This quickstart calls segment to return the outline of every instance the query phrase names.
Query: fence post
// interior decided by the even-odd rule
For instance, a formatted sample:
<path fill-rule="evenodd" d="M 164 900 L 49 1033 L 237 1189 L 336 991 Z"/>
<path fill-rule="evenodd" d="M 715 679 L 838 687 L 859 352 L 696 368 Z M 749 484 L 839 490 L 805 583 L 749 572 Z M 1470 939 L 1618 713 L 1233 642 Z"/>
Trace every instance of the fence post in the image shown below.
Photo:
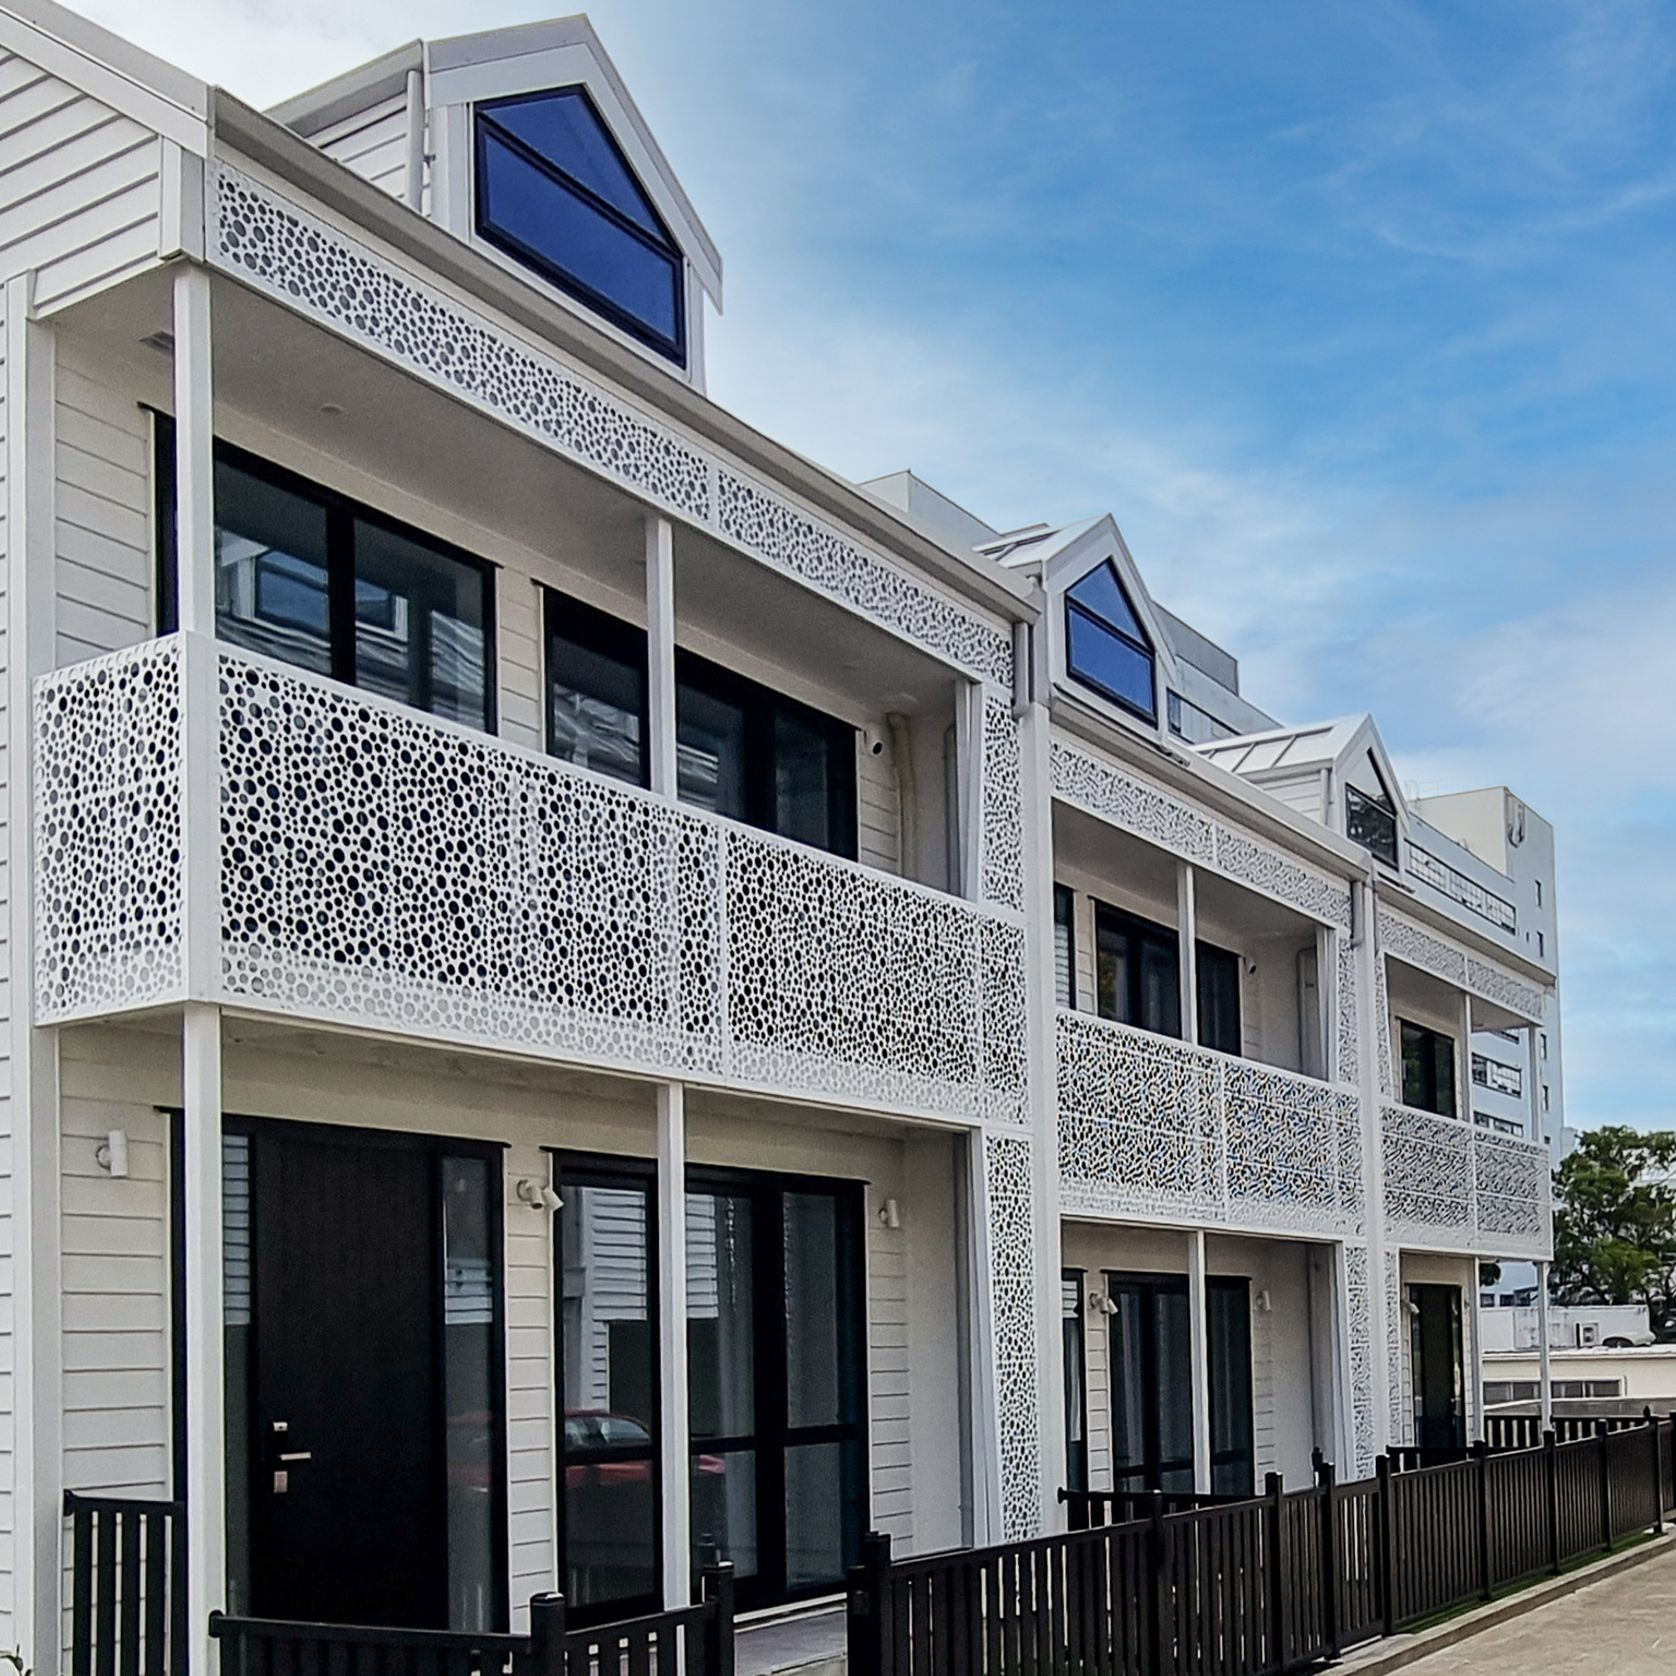
<path fill-rule="evenodd" d="M 1490 1526 L 1489 1462 L 1490 1450 L 1488 1442 L 1480 1440 L 1473 1443 L 1471 1453 L 1475 1468 L 1478 1514 L 1477 1519 L 1479 1587 L 1480 1597 L 1487 1602 L 1491 1598 L 1493 1586 Z"/>
<path fill-rule="evenodd" d="M 732 1562 L 721 1562 L 704 1570 L 702 1577 L 702 1599 L 713 1608 L 706 1624 L 704 1670 L 707 1676 L 734 1676 L 735 1660 L 734 1615 L 734 1570 Z"/>
<path fill-rule="evenodd" d="M 888 1606 L 891 1560 L 891 1536 L 873 1531 L 863 1538 L 861 1563 L 849 1569 L 847 1581 L 846 1626 L 847 1667 L 854 1671 L 878 1672 L 880 1676 L 891 1676 L 893 1653 Z"/>
<path fill-rule="evenodd" d="M 1551 1566 L 1552 1573 L 1557 1576 L 1563 1569 L 1558 1471 L 1558 1446 L 1556 1432 L 1550 1427 L 1543 1434 L 1544 1467 Z"/>
<path fill-rule="evenodd" d="M 1318 1449 L 1315 1455 L 1321 1510 L 1319 1538 L 1321 1567 L 1322 1653 L 1327 1658 L 1339 1657 L 1338 1547 L 1336 1475 L 1333 1464 L 1325 1460 Z"/>
<path fill-rule="evenodd" d="M 1395 1636 L 1397 1627 L 1396 1573 L 1396 1534 L 1397 1526 L 1391 1458 L 1387 1451 L 1376 1459 L 1380 1529 L 1380 1556 L 1382 1605 L 1382 1632 L 1385 1637 Z"/>
<path fill-rule="evenodd" d="M 1664 1468 L 1663 1422 L 1655 1418 L 1649 1408 L 1647 1412 L 1647 1424 L 1651 1435 L 1654 1500 L 1653 1531 L 1655 1535 L 1662 1534 L 1664 1529 L 1664 1500 L 1663 1496 Z"/>
<path fill-rule="evenodd" d="M 1173 1602 L 1169 1569 L 1163 1496 L 1155 1489 L 1147 1497 L 1150 1528 L 1148 1546 L 1153 1616 L 1151 1643 L 1151 1676 L 1171 1676 L 1174 1669 Z M 851 1666 L 859 1672 L 866 1667 Z"/>
<path fill-rule="evenodd" d="M 1279 1473 L 1269 1472 L 1265 1478 L 1265 1493 L 1269 1538 L 1265 1545 L 1269 1564 L 1270 1661 L 1271 1667 L 1278 1671 L 1289 1667 L 1289 1642 L 1287 1616 L 1291 1565 L 1287 1549 L 1283 1478 Z"/>
<path fill-rule="evenodd" d="M 566 1604 L 564 1595 L 557 1593 L 535 1595 L 530 1602 L 530 1635 L 531 1669 L 535 1676 L 564 1676 L 565 1662 Z"/>
<path fill-rule="evenodd" d="M 1609 1552 L 1613 1544 L 1612 1499 L 1609 1466 L 1609 1454 L 1608 1441 L 1610 1434 L 1608 1423 L 1605 1419 L 1598 1419 L 1595 1425 L 1597 1445 L 1600 1463 L 1599 1483 L 1603 1549 Z"/>
<path fill-rule="evenodd" d="M 1667 1474 L 1660 1484 L 1660 1498 L 1661 1506 L 1676 1507 L 1676 1412 L 1672 1412 L 1668 1418 L 1670 1437 L 1670 1447 L 1666 1453 Z M 1667 1487 L 1669 1491 L 1668 1500 L 1666 1496 Z"/>

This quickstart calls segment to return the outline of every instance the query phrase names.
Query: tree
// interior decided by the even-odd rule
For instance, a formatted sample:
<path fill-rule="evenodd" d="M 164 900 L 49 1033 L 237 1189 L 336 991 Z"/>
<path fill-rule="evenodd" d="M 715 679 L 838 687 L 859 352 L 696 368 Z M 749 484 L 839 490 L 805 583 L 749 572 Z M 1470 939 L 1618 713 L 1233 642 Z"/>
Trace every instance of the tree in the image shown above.
<path fill-rule="evenodd" d="M 1662 1341 L 1676 1340 L 1676 1132 L 1643 1133 L 1621 1125 L 1586 1131 L 1555 1175 L 1555 1250 L 1551 1281 L 1554 1300 L 1564 1304 L 1647 1304 L 1652 1331 Z"/>

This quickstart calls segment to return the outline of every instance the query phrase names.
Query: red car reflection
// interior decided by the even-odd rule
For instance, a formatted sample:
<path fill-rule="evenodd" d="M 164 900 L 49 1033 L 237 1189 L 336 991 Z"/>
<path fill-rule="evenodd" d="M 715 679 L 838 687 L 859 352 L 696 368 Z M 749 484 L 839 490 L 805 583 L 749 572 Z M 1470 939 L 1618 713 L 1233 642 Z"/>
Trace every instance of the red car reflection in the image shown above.
<path fill-rule="evenodd" d="M 564 1428 L 565 1482 L 569 1492 L 589 1487 L 648 1486 L 652 1479 L 654 1463 L 645 1452 L 653 1447 L 653 1439 L 644 1425 L 634 1418 L 606 1411 L 572 1409 L 565 1414 Z M 720 1455 L 702 1454 L 694 1457 L 694 1470 L 701 1475 L 718 1476 L 725 1474 L 725 1462 Z M 612 1451 L 633 1452 L 631 1459 L 611 1459 Z M 574 1457 L 579 1455 L 594 1457 L 578 1461 Z"/>

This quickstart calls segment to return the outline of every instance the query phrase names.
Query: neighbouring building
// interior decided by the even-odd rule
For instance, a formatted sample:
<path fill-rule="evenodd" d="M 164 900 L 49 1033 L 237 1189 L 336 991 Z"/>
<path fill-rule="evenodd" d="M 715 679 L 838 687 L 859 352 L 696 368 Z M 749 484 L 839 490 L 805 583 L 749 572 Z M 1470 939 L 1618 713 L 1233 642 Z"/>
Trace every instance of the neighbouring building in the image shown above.
<path fill-rule="evenodd" d="M 1549 1306 L 1549 1339 L 1551 1350 L 1590 1349 L 1613 1350 L 1652 1345 L 1655 1341 L 1646 1304 L 1615 1305 Z M 1533 1287 L 1510 1291 L 1504 1287 L 1484 1290 L 1481 1296 L 1481 1340 L 1484 1352 L 1536 1352 L 1540 1349 L 1541 1321 Z"/>
<path fill-rule="evenodd" d="M 1526 900 L 1517 850 L 1500 850 L 1447 798 L 1409 804 L 1369 718 L 1285 729 L 1241 696 L 1234 658 L 1154 603 L 1113 519 L 997 532 L 907 473 L 856 486 L 748 426 L 705 395 L 705 321 L 722 300 L 722 258 L 584 18 L 407 45 L 264 114 L 44 0 L 0 0 L 5 865 L 0 1177 L 0 1643 L 56 1669 L 84 1554 L 65 1545 L 65 1493 L 185 1505 L 181 1622 L 196 1669 L 213 1670 L 210 1612 L 472 1630 L 523 1623 L 532 1595 L 562 1587 L 577 1618 L 682 1601 L 705 1559 L 732 1559 L 745 1606 L 771 1609 L 833 1593 L 869 1527 L 920 1553 L 1051 1529 L 1074 1486 L 1239 1492 L 1327 1457 L 1361 1475 L 1390 1443 L 1459 1444 L 1481 1428 L 1478 1262 L 1546 1258 L 1551 1226 L 1545 1130 L 1480 1105 L 1474 1054 L 1549 1031 L 1557 1102 L 1553 903 Z"/>
<path fill-rule="evenodd" d="M 1558 1348 L 1551 1352 L 1552 1401 L 1555 1415 L 1640 1415 L 1648 1408 L 1662 1417 L 1676 1410 L 1676 1346 L 1659 1344 L 1637 1345 L 1612 1348 Z M 1540 1408 L 1540 1367 L 1537 1353 L 1531 1349 L 1485 1351 L 1483 1372 L 1486 1407 L 1492 1412 L 1536 1414 Z"/>

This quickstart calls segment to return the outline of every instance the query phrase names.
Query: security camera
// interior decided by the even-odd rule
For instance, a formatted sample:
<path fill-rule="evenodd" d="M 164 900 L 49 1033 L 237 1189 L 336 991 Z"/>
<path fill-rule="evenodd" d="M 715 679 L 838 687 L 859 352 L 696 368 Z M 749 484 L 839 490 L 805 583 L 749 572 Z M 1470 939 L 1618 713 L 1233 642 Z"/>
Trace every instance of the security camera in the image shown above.
<path fill-rule="evenodd" d="M 875 757 L 882 754 L 885 742 L 883 735 L 873 728 L 869 727 L 863 730 L 863 740 L 867 753 Z"/>

